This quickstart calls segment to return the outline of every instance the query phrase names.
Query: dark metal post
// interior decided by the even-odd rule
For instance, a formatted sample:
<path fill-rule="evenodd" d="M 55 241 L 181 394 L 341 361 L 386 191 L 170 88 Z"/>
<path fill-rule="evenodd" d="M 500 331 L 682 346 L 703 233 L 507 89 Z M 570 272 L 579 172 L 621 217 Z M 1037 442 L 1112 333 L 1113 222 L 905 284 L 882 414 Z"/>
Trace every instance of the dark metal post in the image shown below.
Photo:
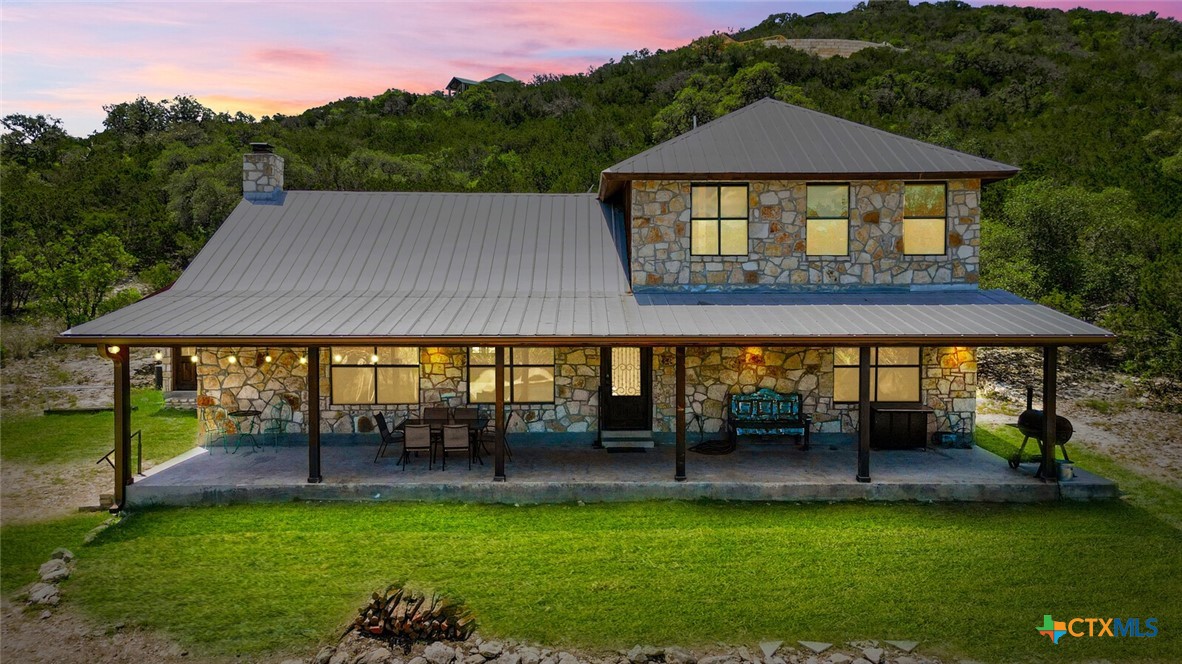
<path fill-rule="evenodd" d="M 686 481 L 686 476 L 686 402 L 686 369 L 685 346 L 677 346 L 675 350 L 675 388 L 676 434 L 676 460 L 675 481 Z"/>
<path fill-rule="evenodd" d="M 871 391 L 870 378 L 871 348 L 864 346 L 859 348 L 859 390 L 858 465 L 856 478 L 858 482 L 870 482 L 870 448 L 871 426 L 870 395 Z"/>
<path fill-rule="evenodd" d="M 1040 472 L 1041 476 L 1044 480 L 1057 481 L 1057 475 L 1055 467 L 1055 444 L 1057 440 L 1057 376 L 1058 348 L 1054 346 L 1045 346 L 1043 350 L 1043 382 L 1044 442 Z"/>
<path fill-rule="evenodd" d="M 114 400 L 113 404 L 115 461 L 114 501 L 110 511 L 115 512 L 127 508 L 126 487 L 134 481 L 131 474 L 131 412 L 129 351 L 127 347 L 111 346 L 106 349 L 108 358 L 112 360 L 114 372 Z"/>
<path fill-rule="evenodd" d="M 308 431 L 308 456 L 309 470 L 308 483 L 322 483 L 320 444 L 320 347 L 309 347 L 307 356 L 308 378 L 308 401 L 307 405 L 308 413 L 307 419 Z"/>
<path fill-rule="evenodd" d="M 494 482 L 502 482 L 506 480 L 505 471 L 505 437 L 506 433 L 504 380 L 505 376 L 505 348 L 498 346 L 495 350 L 495 419 L 494 468 Z"/>

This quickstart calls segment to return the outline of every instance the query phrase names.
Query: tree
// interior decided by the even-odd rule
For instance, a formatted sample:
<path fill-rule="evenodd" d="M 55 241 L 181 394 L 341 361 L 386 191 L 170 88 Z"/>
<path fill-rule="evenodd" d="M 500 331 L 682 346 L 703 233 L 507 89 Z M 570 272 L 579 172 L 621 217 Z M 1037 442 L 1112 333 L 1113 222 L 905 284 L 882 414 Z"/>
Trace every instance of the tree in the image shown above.
<path fill-rule="evenodd" d="M 119 239 L 110 233 L 102 233 L 81 243 L 68 235 L 47 245 L 40 254 L 30 259 L 24 253 L 14 258 L 13 267 L 21 271 L 24 278 L 34 285 L 47 312 L 64 320 L 69 328 L 98 316 L 101 306 L 116 284 L 127 277 L 135 258 L 125 251 Z"/>

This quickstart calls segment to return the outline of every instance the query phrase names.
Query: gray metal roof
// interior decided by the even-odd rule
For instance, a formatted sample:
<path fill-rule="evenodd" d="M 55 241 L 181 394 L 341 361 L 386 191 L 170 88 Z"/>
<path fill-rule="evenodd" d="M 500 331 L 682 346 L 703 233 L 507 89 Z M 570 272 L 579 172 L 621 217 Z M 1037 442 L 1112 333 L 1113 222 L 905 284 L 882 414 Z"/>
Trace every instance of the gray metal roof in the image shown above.
<path fill-rule="evenodd" d="M 611 166 L 602 173 L 601 190 L 605 199 L 624 180 L 676 175 L 683 178 L 746 178 L 774 176 L 808 178 L 879 178 L 912 179 L 967 177 L 998 180 L 1016 174 L 1019 168 L 891 133 L 823 113 L 765 98 Z"/>
<path fill-rule="evenodd" d="M 133 344 L 252 344 L 406 343 L 436 345 L 513 340 L 549 344 L 634 342 L 710 344 L 729 339 L 752 343 L 855 343 L 859 341 L 998 344 L 1031 343 L 1095 343 L 1111 336 L 1103 330 L 1000 291 L 963 291 L 932 293 L 848 293 L 632 294 L 609 230 L 610 209 L 588 195 L 288 192 L 281 205 L 240 204 L 171 289 L 65 332 L 61 339 L 76 342 L 95 340 Z"/>

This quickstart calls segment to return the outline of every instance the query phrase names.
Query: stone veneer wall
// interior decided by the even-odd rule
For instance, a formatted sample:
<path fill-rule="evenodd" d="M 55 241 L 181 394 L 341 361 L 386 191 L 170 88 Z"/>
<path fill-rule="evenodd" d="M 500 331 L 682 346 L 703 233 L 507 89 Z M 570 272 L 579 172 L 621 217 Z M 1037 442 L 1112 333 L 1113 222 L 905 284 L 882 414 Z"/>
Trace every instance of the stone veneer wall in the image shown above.
<path fill-rule="evenodd" d="M 801 392 L 805 411 L 814 414 L 814 432 L 857 432 L 858 405 L 833 402 L 833 349 L 788 347 L 716 347 L 712 348 L 686 348 L 686 380 L 690 394 L 686 412 L 697 415 L 704 432 L 717 432 L 723 429 L 725 401 L 728 393 L 751 393 L 761 388 L 770 388 L 782 393 Z M 940 347 L 923 349 L 921 373 L 921 400 L 937 411 L 929 423 L 930 430 L 957 431 L 963 422 L 972 430 L 975 413 L 976 370 L 975 351 L 971 348 Z M 675 424 L 675 361 L 673 348 L 656 348 L 654 352 L 654 432 L 673 432 Z M 689 432 L 697 433 L 699 424 L 692 423 Z"/>
<path fill-rule="evenodd" d="M 833 348 L 766 347 L 687 348 L 687 384 L 691 393 L 687 411 L 698 415 L 705 433 L 722 429 L 725 398 L 728 393 L 750 393 L 764 386 L 780 392 L 802 392 L 806 411 L 814 413 L 814 431 L 854 433 L 857 425 L 857 405 L 833 403 Z M 280 348 L 201 348 L 198 363 L 199 413 L 203 419 L 212 415 L 211 407 L 219 405 L 227 410 L 253 408 L 264 412 L 279 395 L 300 406 L 307 401 L 307 365 L 298 363 L 302 349 Z M 592 432 L 598 429 L 600 354 L 599 348 L 555 348 L 555 403 L 549 404 L 510 405 L 510 432 Z M 975 411 L 976 369 L 975 350 L 970 348 L 924 348 L 920 398 L 937 411 L 931 427 L 957 431 L 963 422 L 972 430 Z M 419 414 L 422 406 L 438 405 L 461 406 L 467 403 L 467 354 L 465 348 L 421 348 L 420 404 L 377 406 L 393 421 Z M 331 404 L 329 374 L 329 349 L 321 349 L 321 430 L 325 433 L 366 433 L 374 430 L 373 406 Z M 660 346 L 653 352 L 653 431 L 674 431 L 674 349 Z M 304 422 L 304 414 L 296 407 L 296 422 Z M 270 364 L 262 361 L 268 352 L 274 359 Z M 228 362 L 232 354 L 239 359 L 234 365 Z M 491 413 L 491 403 L 480 407 Z"/>
<path fill-rule="evenodd" d="M 850 181 L 849 256 L 806 256 L 805 233 L 806 181 L 756 181 L 749 184 L 749 254 L 745 256 L 691 256 L 690 251 L 690 181 L 637 180 L 632 183 L 632 237 L 631 278 L 635 288 L 679 288 L 687 286 L 694 290 L 725 290 L 776 285 L 807 289 L 863 284 L 898 286 L 977 283 L 979 265 L 979 180 L 952 180 L 947 182 L 948 242 L 945 256 L 909 256 L 902 253 L 903 181 Z"/>
<path fill-rule="evenodd" d="M 267 407 L 280 394 L 297 397 L 299 405 L 307 401 L 307 365 L 298 363 L 303 349 L 243 347 L 199 350 L 198 377 L 200 415 L 203 419 L 212 415 L 211 407 L 220 406 L 228 410 L 252 408 L 263 411 L 263 419 L 268 416 Z M 331 403 L 330 361 L 332 349 L 322 348 L 320 352 L 321 389 L 320 404 L 322 433 L 367 433 L 375 430 L 374 411 L 381 410 L 391 423 L 419 415 L 423 406 L 467 406 L 467 349 L 462 347 L 448 348 L 425 348 L 420 348 L 420 388 L 418 404 L 342 405 Z M 511 415 L 509 430 L 519 432 L 579 432 L 596 431 L 598 423 L 599 348 L 555 348 L 555 403 L 549 404 L 507 405 Z M 481 404 L 481 408 L 491 414 L 492 404 Z M 274 361 L 268 364 L 262 360 L 270 353 Z M 239 358 L 237 363 L 229 364 L 231 354 Z M 298 422 L 304 422 L 304 413 L 297 412 Z"/>

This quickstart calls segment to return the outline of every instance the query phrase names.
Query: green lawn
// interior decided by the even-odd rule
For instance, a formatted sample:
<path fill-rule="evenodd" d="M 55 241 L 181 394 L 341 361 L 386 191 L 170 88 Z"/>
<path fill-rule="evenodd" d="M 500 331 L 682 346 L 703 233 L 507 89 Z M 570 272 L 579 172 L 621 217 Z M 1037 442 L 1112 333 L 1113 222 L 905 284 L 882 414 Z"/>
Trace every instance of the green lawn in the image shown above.
<path fill-rule="evenodd" d="M 106 412 L 93 414 L 39 415 L 5 415 L 0 421 L 0 458 L 6 461 L 42 464 L 97 460 L 113 448 L 113 413 Z M 171 458 L 193 447 L 197 441 L 197 424 L 195 412 L 163 408 L 163 393 L 150 389 L 132 390 L 132 431 L 142 430 L 144 460 L 158 463 Z M 133 459 L 135 454 L 135 443 L 133 439 Z"/>
<path fill-rule="evenodd" d="M 1075 465 L 1117 482 L 1127 501 L 1136 506 L 1142 508 L 1177 528 L 1182 529 L 1182 490 L 1146 477 L 1127 468 L 1110 458 L 1087 449 L 1079 445 L 1068 444 L 1069 452 Z M 974 437 L 979 446 L 1007 459 L 1017 451 L 1022 441 L 1022 434 L 1016 428 L 1004 426 L 979 426 Z M 1030 460 L 1037 461 L 1038 445 L 1032 441 L 1025 447 Z M 1056 446 L 1056 458 L 1062 458 Z"/>
<path fill-rule="evenodd" d="M 398 580 L 467 600 L 486 633 L 556 645 L 626 647 L 636 643 L 708 645 L 718 641 L 752 643 L 763 638 L 839 641 L 862 638 L 913 639 L 979 659 L 1182 661 L 1182 640 L 1176 636 L 1182 608 L 1182 534 L 1134 506 L 1114 501 L 1094 504 L 985 505 L 847 504 L 828 505 L 668 503 L 522 507 L 442 504 L 291 504 L 143 510 L 81 549 L 78 570 L 64 587 L 65 600 L 106 621 L 123 621 L 165 631 L 199 654 L 310 652 L 316 642 L 333 639 L 371 592 Z M 1154 639 L 1065 639 L 1056 647 L 1034 629 L 1046 612 L 1059 617 L 1156 617 L 1162 633 Z M 35 549 L 27 540 L 41 539 L 42 556 L 84 530 L 85 519 L 74 518 L 51 534 L 48 526 L 3 529 L 5 582 L 32 562 L 13 562 L 7 552 Z"/>

